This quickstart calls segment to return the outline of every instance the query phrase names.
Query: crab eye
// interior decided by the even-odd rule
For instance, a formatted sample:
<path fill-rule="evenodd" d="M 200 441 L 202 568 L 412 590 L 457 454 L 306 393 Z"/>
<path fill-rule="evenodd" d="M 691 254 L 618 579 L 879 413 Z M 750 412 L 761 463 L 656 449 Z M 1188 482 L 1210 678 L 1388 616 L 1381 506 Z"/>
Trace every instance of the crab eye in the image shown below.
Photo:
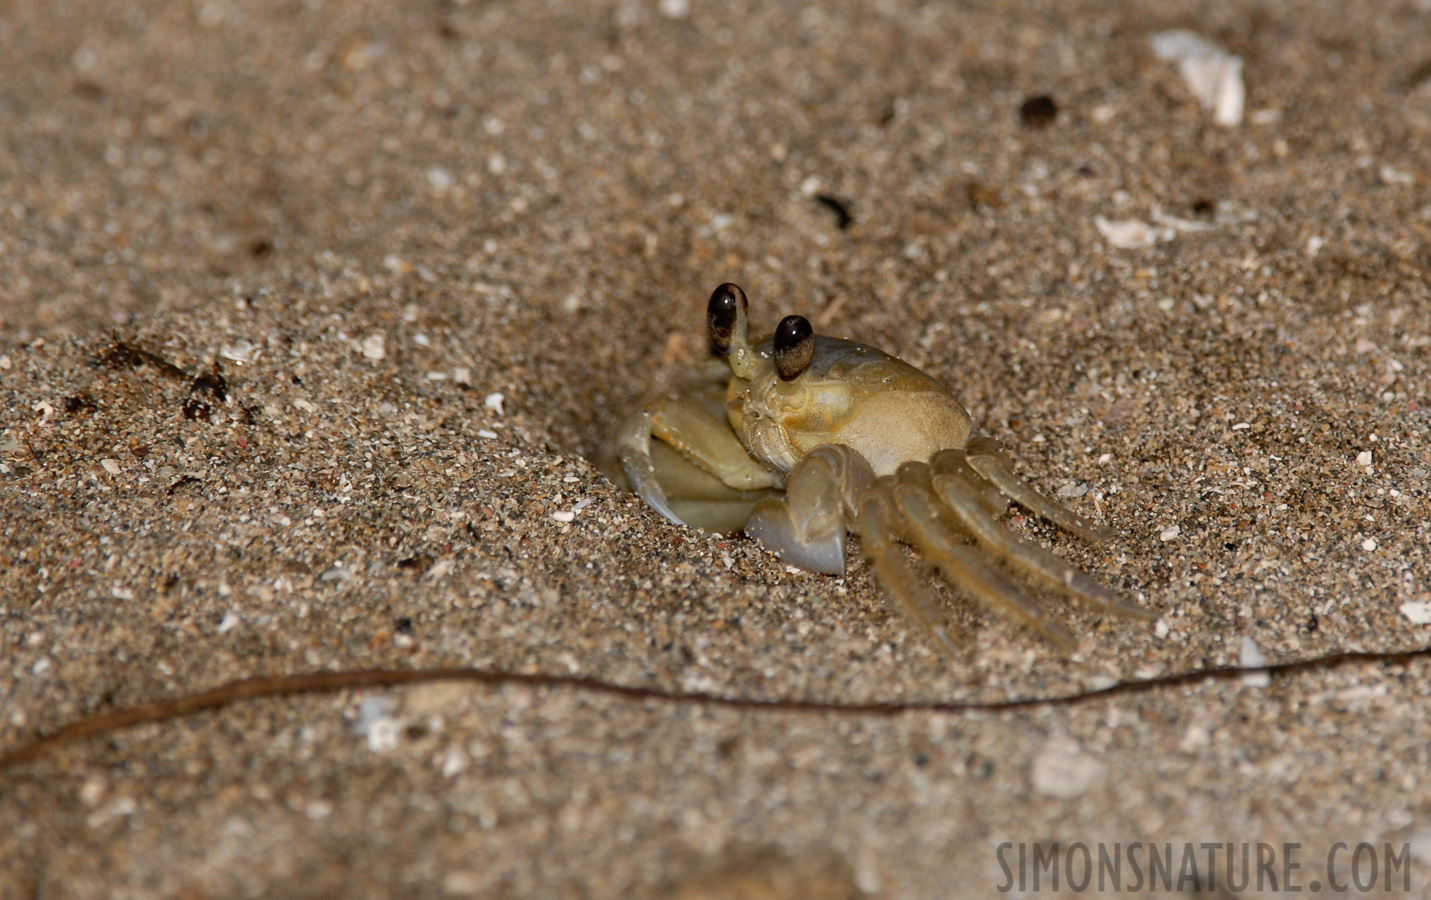
<path fill-rule="evenodd" d="M 733 335 L 737 327 L 738 322 L 744 319 L 748 306 L 746 295 L 740 287 L 732 283 L 725 283 L 716 288 L 709 299 L 707 314 L 709 336 L 713 349 L 721 356 L 729 354 Z"/>
<path fill-rule="evenodd" d="M 812 361 L 814 346 L 814 335 L 810 324 L 804 317 L 797 315 L 786 316 L 779 324 L 773 337 L 775 362 L 779 378 L 783 381 L 790 381 L 798 377 L 806 371 Z"/>

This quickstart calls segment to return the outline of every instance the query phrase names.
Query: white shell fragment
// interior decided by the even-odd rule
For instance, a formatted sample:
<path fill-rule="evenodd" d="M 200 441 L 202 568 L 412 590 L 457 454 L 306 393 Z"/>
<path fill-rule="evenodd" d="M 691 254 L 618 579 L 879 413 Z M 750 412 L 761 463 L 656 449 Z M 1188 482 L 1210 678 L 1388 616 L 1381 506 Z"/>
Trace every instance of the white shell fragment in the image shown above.
<path fill-rule="evenodd" d="M 454 177 L 450 170 L 438 166 L 434 166 L 427 169 L 425 174 L 430 187 L 435 191 L 440 193 L 449 190 L 455 183 Z"/>
<path fill-rule="evenodd" d="M 1386 185 L 1410 185 L 1415 183 L 1415 177 L 1412 173 L 1399 170 L 1389 164 L 1384 163 L 1379 167 L 1378 175 L 1381 182 Z"/>
<path fill-rule="evenodd" d="M 1109 244 L 1119 249 L 1145 249 L 1158 243 L 1172 240 L 1180 234 L 1207 231 L 1217 228 L 1217 223 L 1191 220 L 1165 214 L 1161 209 L 1154 207 L 1151 213 L 1152 225 L 1138 219 L 1110 220 L 1100 216 L 1095 216 L 1094 223 L 1099 232 Z"/>
<path fill-rule="evenodd" d="M 403 722 L 392 714 L 395 704 L 388 695 L 370 695 L 363 698 L 359 707 L 358 720 L 354 725 L 353 731 L 356 736 L 366 738 L 369 750 L 374 753 L 385 753 L 398 747 L 403 728 Z"/>
<path fill-rule="evenodd" d="M 483 406 L 497 413 L 499 416 L 504 415 L 504 403 L 505 399 L 504 394 L 497 392 L 486 395 Z"/>
<path fill-rule="evenodd" d="M 369 751 L 378 754 L 389 752 L 398 746 L 403 728 L 403 723 L 398 719 L 391 717 L 382 717 L 371 722 L 366 732 L 367 744 Z"/>
<path fill-rule="evenodd" d="M 441 559 L 434 563 L 426 572 L 423 576 L 430 581 L 436 581 L 448 576 L 456 569 L 455 562 L 451 559 Z"/>
<path fill-rule="evenodd" d="M 1151 218 L 1155 223 L 1165 229 L 1169 228 L 1177 233 L 1210 231 L 1217 227 L 1217 223 L 1205 221 L 1192 220 L 1167 214 L 1155 206 L 1152 211 Z"/>
<path fill-rule="evenodd" d="M 1270 676 L 1265 669 L 1260 668 L 1266 665 L 1267 660 L 1255 641 L 1250 636 L 1244 635 L 1241 639 L 1239 655 L 1239 666 L 1253 671 L 1244 672 L 1241 676 L 1242 683 L 1250 687 L 1267 687 L 1270 683 Z"/>
<path fill-rule="evenodd" d="M 374 361 L 385 359 L 385 336 L 381 333 L 374 333 L 363 339 L 361 343 L 361 352 L 364 357 Z"/>
<path fill-rule="evenodd" d="M 466 753 L 458 746 L 450 746 L 444 755 L 441 767 L 441 772 L 444 778 L 453 778 L 468 768 L 470 760 Z"/>
<path fill-rule="evenodd" d="M 1180 525 L 1174 525 L 1161 531 L 1159 536 L 1160 541 L 1167 542 L 1174 540 L 1180 535 Z"/>
<path fill-rule="evenodd" d="M 215 629 L 216 634 L 224 635 L 238 627 L 241 623 L 241 619 L 235 610 L 229 610 Z"/>
<path fill-rule="evenodd" d="M 235 343 L 223 346 L 219 351 L 221 356 L 240 365 L 249 364 L 255 362 L 261 353 L 261 348 L 249 340 L 240 340 Z"/>
<path fill-rule="evenodd" d="M 1145 249 L 1157 243 L 1160 237 L 1159 230 L 1139 220 L 1109 220 L 1097 215 L 1094 221 L 1098 231 L 1113 247 L 1120 249 Z"/>
<path fill-rule="evenodd" d="M 1399 611 L 1413 624 L 1420 625 L 1426 625 L 1431 624 L 1431 602 L 1424 600 L 1416 600 L 1402 603 L 1399 607 Z"/>
<path fill-rule="evenodd" d="M 1171 30 L 1152 36 L 1152 48 L 1159 58 L 1177 63 L 1183 79 L 1204 110 L 1211 113 L 1215 123 L 1227 128 L 1241 125 L 1244 111 L 1246 92 L 1242 71 L 1244 61 L 1189 30 Z"/>

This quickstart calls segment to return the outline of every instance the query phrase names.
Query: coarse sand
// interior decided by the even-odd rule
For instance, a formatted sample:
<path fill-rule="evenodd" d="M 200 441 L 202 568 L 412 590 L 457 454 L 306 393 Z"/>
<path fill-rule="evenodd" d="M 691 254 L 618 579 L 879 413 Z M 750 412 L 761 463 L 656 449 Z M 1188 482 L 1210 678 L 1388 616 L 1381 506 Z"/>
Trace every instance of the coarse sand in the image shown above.
<path fill-rule="evenodd" d="M 0 14 L 0 753 L 80 719 L 254 676 L 342 669 L 465 666 L 757 700 L 942 703 L 1056 696 L 1219 666 L 1420 649 L 1431 643 L 1428 391 L 1431 327 L 1431 4 L 1406 2 L 772 2 L 501 0 L 19 3 Z M 631 698 L 577 685 L 439 683 L 263 698 L 72 743 L 0 773 L 0 897 L 972 898 L 1019 892 L 1018 849 L 1155 845 L 1271 845 L 1301 844 L 1300 887 L 1350 879 L 1350 847 L 1367 842 L 1417 897 L 1431 892 L 1431 661 L 1411 658 L 1212 680 L 1005 711 L 798 711 Z M 839 579 L 794 572 L 748 540 L 673 527 L 608 480 L 613 427 L 705 355 L 704 299 L 722 281 L 743 284 L 761 330 L 788 312 L 898 354 L 949 384 L 1029 480 L 1119 533 L 1094 548 L 1028 519 L 1011 523 L 1162 618 L 1149 626 L 1043 598 L 1082 640 L 1070 655 L 943 586 L 935 590 L 959 636 L 951 659 L 887 605 L 863 564 Z M 1242 61 L 1246 114 L 1223 126 L 1152 38 L 1182 28 Z"/>

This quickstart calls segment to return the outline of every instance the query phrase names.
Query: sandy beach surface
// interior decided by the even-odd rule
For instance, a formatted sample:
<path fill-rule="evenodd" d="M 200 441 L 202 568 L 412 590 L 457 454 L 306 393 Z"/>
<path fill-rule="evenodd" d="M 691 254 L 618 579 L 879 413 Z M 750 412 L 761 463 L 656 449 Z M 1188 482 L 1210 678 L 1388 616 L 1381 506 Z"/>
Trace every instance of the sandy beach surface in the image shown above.
<path fill-rule="evenodd" d="M 20 1 L 0 14 L 0 753 L 78 720 L 256 676 L 369 668 L 470 667 L 750 700 L 934 704 L 1054 697 L 1218 667 L 1417 650 L 1431 644 L 1428 387 L 1431 341 L 1431 4 L 1418 0 L 1351 6 L 1329 2 L 803 3 L 234 0 L 129 4 Z M 75 742 L 0 773 L 0 898 L 395 897 L 956 898 L 1065 895 L 1088 853 L 1161 846 L 1273 847 L 1279 886 L 1252 881 L 1241 896 L 1284 896 L 1288 844 L 1299 844 L 1303 897 L 1352 881 L 1352 849 L 1365 842 L 1405 897 L 1431 893 L 1431 660 L 1401 657 L 1167 684 L 1064 703 L 979 711 L 770 710 L 610 693 L 598 685 L 437 683 L 263 698 Z M 705 356 L 704 299 L 724 280 L 745 286 L 759 331 L 798 311 L 823 332 L 878 344 L 947 382 L 1031 482 L 1118 532 L 1092 547 L 1028 518 L 1009 523 L 1160 616 L 1154 625 L 1111 617 L 1038 593 L 1081 641 L 1070 655 L 944 585 L 934 589 L 958 635 L 950 658 L 887 603 L 856 552 L 842 579 L 792 571 L 751 541 L 673 527 L 608 480 L 614 426 Z M 1019 851 L 1060 847 L 1059 886 L 1020 887 Z M 1181 28 L 1222 53 L 1179 66 L 1154 38 Z M 1203 896 L 1232 895 L 1240 871 L 1196 851 Z M 1206 105 L 1187 76 L 1212 79 Z"/>

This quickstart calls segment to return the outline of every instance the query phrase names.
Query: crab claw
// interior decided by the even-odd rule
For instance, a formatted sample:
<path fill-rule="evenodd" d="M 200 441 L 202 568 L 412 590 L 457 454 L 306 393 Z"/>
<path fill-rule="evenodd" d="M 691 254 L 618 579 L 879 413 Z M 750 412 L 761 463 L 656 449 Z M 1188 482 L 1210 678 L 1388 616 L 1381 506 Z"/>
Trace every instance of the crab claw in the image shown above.
<path fill-rule="evenodd" d="M 687 525 L 672 509 L 657 476 L 657 470 L 651 458 L 650 440 L 654 417 L 650 411 L 644 410 L 633 415 L 623 423 L 618 438 L 618 459 L 634 493 L 644 502 L 675 525 Z"/>
<path fill-rule="evenodd" d="M 789 504 L 779 499 L 771 498 L 762 501 L 756 505 L 745 525 L 745 532 L 789 565 L 820 574 L 841 575 L 845 569 L 845 528 L 842 516 L 837 514 L 833 522 L 825 521 L 801 524 Z"/>
<path fill-rule="evenodd" d="M 856 516 L 859 495 L 875 477 L 870 465 L 861 455 L 847 446 L 827 444 L 814 449 L 797 463 L 790 473 L 784 498 L 768 498 L 756 504 L 745 526 L 745 532 L 790 565 L 821 574 L 841 575 L 845 570 L 845 535 Z"/>

